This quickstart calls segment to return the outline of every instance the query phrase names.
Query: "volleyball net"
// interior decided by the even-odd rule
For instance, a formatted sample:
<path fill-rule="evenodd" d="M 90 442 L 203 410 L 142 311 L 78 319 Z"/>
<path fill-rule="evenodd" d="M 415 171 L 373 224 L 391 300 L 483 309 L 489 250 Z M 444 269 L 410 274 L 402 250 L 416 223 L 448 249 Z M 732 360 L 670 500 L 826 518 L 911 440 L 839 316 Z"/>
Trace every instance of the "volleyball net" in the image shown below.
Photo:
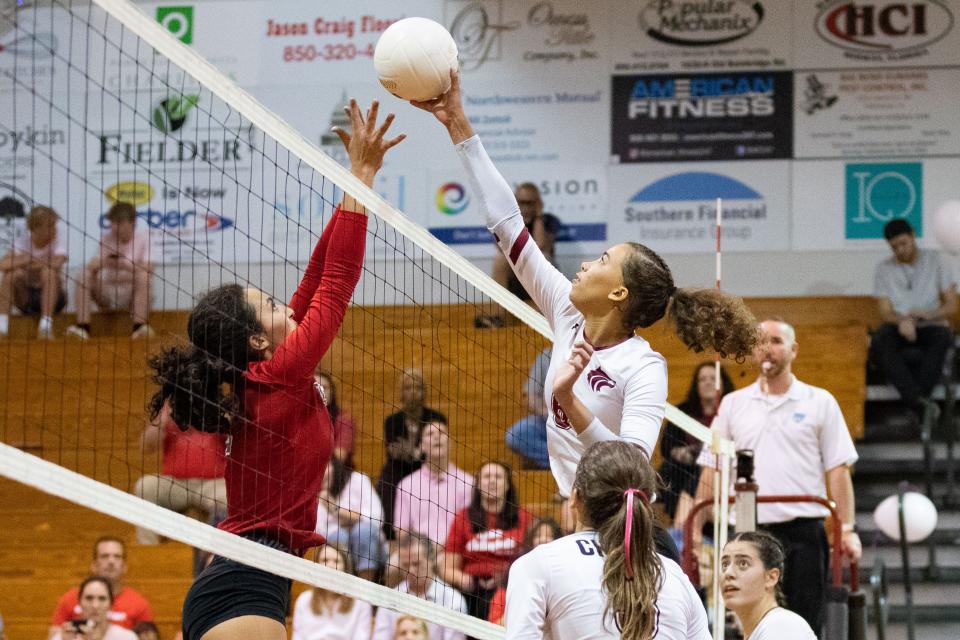
<path fill-rule="evenodd" d="M 376 606 L 404 612 L 475 638 L 501 638 L 503 628 L 464 614 L 505 584 L 504 574 L 482 578 L 484 588 L 435 598 L 440 604 L 403 592 L 419 579 L 410 548 L 430 554 L 429 572 L 454 583 L 476 552 L 495 563 L 533 543 L 528 531 L 508 533 L 493 525 L 482 537 L 469 531 L 456 549 L 447 540 L 457 518 L 475 499 L 487 462 L 518 463 L 498 467 L 513 488 L 514 529 L 544 520 L 571 527 L 549 471 L 520 468 L 539 452 L 520 457 L 508 447 L 505 433 L 525 434 L 544 421 L 542 374 L 536 364 L 552 338 L 545 319 L 397 209 L 402 182 L 390 160 L 371 189 L 186 45 L 190 8 L 158 8 L 151 17 L 126 0 L 42 0 L 0 4 L 0 256 L 30 255 L 30 261 L 4 266 L 4 284 L 14 307 L 42 307 L 52 257 L 63 256 L 58 285 L 72 314 L 83 295 L 102 310 L 88 321 L 57 319 L 52 340 L 35 340 L 33 322 L 15 322 L 0 343 L 0 475 L 136 526 L 130 538 L 149 545 L 162 536 Z M 155 390 L 145 363 L 164 346 L 186 343 L 186 314 L 203 292 L 234 281 L 286 302 L 294 292 L 316 242 L 346 190 L 370 213 L 365 264 L 341 331 L 316 373 L 335 422 L 335 449 L 321 495 L 318 531 L 337 545 L 354 575 L 238 538 L 212 527 L 226 510 L 221 470 L 230 442 L 179 429 L 165 414 L 151 421 L 145 407 Z M 712 448 L 718 455 L 717 503 L 726 504 L 732 445 L 671 406 L 666 417 L 684 433 L 683 446 Z M 150 271 L 150 319 L 131 316 L 130 279 L 119 276 L 125 260 Z M 118 233 L 111 209 L 122 202 L 135 209 L 133 256 L 109 249 L 108 235 Z M 42 230 L 49 221 L 36 207 L 56 211 L 55 239 L 43 245 Z M 477 320 L 499 315 L 503 308 L 510 319 L 500 328 L 481 328 Z M 718 509 L 715 529 L 720 545 L 726 530 L 726 509 Z M 83 324 L 89 336 L 63 335 L 67 324 Z M 723 620 L 719 598 L 711 598 L 714 619 Z M 709 574 L 713 547 L 699 553 Z M 128 335 L 145 323 L 155 334 Z M 681 474 L 670 491 L 690 482 Z M 455 572 L 441 564 L 456 556 Z"/>

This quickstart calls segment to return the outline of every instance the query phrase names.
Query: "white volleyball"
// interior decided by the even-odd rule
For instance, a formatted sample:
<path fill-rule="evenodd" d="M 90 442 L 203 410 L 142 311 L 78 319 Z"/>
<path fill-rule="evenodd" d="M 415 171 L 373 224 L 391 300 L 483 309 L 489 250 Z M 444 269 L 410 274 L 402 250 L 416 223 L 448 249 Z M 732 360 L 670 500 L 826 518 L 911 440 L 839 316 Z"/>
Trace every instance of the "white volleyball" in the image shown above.
<path fill-rule="evenodd" d="M 942 248 L 949 251 L 960 251 L 960 200 L 950 200 L 941 205 L 934 214 L 933 226 L 936 239 Z"/>
<path fill-rule="evenodd" d="M 904 518 L 907 541 L 912 543 L 924 540 L 935 530 L 938 516 L 936 507 L 928 497 L 920 493 L 907 491 L 904 495 Z M 875 523 L 882 532 L 893 540 L 900 540 L 899 518 L 898 511 L 898 495 L 892 495 L 883 500 L 876 508 L 873 515 Z"/>
<path fill-rule="evenodd" d="M 374 65 L 382 85 L 391 93 L 405 100 L 429 100 L 440 96 L 451 87 L 450 71 L 458 69 L 458 50 L 452 35 L 440 24 L 427 18 L 412 17 L 400 20 L 389 26 L 379 38 L 374 53 Z"/>

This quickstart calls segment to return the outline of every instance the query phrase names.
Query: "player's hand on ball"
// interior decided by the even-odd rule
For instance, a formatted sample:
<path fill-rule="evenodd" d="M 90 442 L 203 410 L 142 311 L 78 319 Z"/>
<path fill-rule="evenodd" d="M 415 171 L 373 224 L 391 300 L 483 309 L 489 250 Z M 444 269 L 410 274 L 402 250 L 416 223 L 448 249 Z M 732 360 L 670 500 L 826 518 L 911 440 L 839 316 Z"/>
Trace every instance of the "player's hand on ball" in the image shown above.
<path fill-rule="evenodd" d="M 382 166 L 384 157 L 387 151 L 405 139 L 405 133 L 391 139 L 384 138 L 394 119 L 394 114 L 388 114 L 381 125 L 377 126 L 379 103 L 374 100 L 364 117 L 355 99 L 351 99 L 349 104 L 345 109 L 350 121 L 350 132 L 335 126 L 334 131 L 341 139 L 349 155 L 353 173 L 362 179 L 369 180 L 368 184 L 372 183 L 372 178 Z"/>
<path fill-rule="evenodd" d="M 554 382 L 554 395 L 563 394 L 571 392 L 574 384 L 581 374 L 593 355 L 594 349 L 588 342 L 577 342 L 574 345 L 569 357 L 558 369 Z"/>
<path fill-rule="evenodd" d="M 466 119 L 462 104 L 459 75 L 458 70 L 451 70 L 451 85 L 448 91 L 435 99 L 423 101 L 411 101 L 410 104 L 434 115 L 440 123 L 449 129 L 460 121 Z"/>

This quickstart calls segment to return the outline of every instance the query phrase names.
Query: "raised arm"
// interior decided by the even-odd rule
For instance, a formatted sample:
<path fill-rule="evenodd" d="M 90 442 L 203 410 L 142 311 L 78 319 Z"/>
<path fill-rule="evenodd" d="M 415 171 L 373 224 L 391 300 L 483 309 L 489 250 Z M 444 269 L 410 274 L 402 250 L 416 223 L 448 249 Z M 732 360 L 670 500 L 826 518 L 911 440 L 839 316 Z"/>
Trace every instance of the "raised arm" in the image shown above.
<path fill-rule="evenodd" d="M 317 245 L 304 279 L 294 297 L 294 320 L 301 313 L 297 327 L 277 349 L 264 368 L 272 375 L 288 381 L 310 376 L 338 331 L 362 268 L 366 238 L 366 210 L 350 194 L 346 195 Z M 364 117 L 354 99 L 346 109 L 351 121 L 351 132 L 335 128 L 349 154 L 352 174 L 370 187 L 382 164 L 385 153 L 405 138 L 404 134 L 387 141 L 385 135 L 395 117 L 390 113 L 381 125 L 377 126 L 378 103 L 374 101 Z M 314 289 L 304 311 L 303 300 L 312 285 Z"/>
<path fill-rule="evenodd" d="M 479 200 L 486 219 L 487 228 L 494 234 L 498 245 L 519 280 L 552 325 L 557 314 L 569 301 L 570 283 L 547 259 L 524 224 L 518 203 L 508 183 L 498 171 L 475 133 L 463 109 L 460 90 L 459 75 L 454 71 L 450 90 L 439 98 L 424 102 L 411 102 L 415 106 L 432 113 L 447 130 L 466 171 L 472 191 Z"/>

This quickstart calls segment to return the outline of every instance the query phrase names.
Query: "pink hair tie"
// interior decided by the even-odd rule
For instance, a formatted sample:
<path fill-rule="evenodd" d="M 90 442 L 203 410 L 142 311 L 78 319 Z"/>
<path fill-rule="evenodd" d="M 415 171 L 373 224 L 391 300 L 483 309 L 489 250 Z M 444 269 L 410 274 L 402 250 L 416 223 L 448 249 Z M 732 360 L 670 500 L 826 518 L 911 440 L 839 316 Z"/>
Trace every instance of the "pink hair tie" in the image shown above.
<path fill-rule="evenodd" d="M 633 569 L 630 555 L 633 512 L 633 498 L 634 494 L 639 495 L 641 500 L 646 504 L 650 502 L 647 495 L 644 491 L 634 488 L 627 488 L 624 492 L 627 501 L 626 508 L 625 539 L 624 537 L 625 556 L 626 578 L 629 580 L 633 578 Z"/>

